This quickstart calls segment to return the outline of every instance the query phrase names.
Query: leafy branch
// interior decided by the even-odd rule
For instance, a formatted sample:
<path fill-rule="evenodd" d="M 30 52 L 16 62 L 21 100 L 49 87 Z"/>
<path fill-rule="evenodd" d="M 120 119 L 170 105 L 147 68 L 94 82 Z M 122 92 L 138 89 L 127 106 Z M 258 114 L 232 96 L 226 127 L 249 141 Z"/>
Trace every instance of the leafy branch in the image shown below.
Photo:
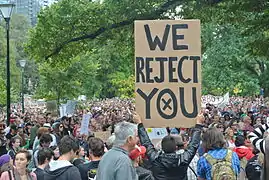
<path fill-rule="evenodd" d="M 79 41 L 87 39 L 94 39 L 103 33 L 107 31 L 125 26 L 132 24 L 135 20 L 152 20 L 157 18 L 162 14 L 166 12 L 173 6 L 174 7 L 178 5 L 184 1 L 180 0 L 169 0 L 161 6 L 152 13 L 148 13 L 140 15 L 142 16 L 132 18 L 121 22 L 112 24 L 106 27 L 100 27 L 99 29 L 92 33 L 77 37 L 71 39 L 64 42 L 53 50 L 53 52 L 45 57 L 46 60 L 51 57 L 59 53 L 66 45 L 70 43 Z M 218 3 L 222 1 L 223 0 L 215 0 L 211 1 L 211 0 L 208 3 L 212 5 Z"/>

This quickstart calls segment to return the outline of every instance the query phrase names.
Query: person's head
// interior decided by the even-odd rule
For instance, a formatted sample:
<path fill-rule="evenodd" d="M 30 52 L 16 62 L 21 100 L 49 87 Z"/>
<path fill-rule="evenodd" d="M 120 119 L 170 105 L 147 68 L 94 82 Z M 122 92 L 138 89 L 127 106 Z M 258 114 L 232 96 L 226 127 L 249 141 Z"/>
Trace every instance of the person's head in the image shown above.
<path fill-rule="evenodd" d="M 234 134 L 234 130 L 231 128 L 227 128 L 225 132 L 225 136 L 228 138 L 233 138 Z"/>
<path fill-rule="evenodd" d="M 177 149 L 176 141 L 174 136 L 168 135 L 166 136 L 162 139 L 161 144 L 162 150 L 166 153 L 174 153 Z"/>
<path fill-rule="evenodd" d="M 238 135 L 235 140 L 235 146 L 237 147 L 246 145 L 245 144 L 246 138 L 244 136 L 240 135 Z"/>
<path fill-rule="evenodd" d="M 17 129 L 17 125 L 13 124 L 10 126 L 10 129 L 12 134 L 16 134 L 18 127 Z"/>
<path fill-rule="evenodd" d="M 26 169 L 31 159 L 31 153 L 28 151 L 23 149 L 21 150 L 16 154 L 15 159 L 15 165 L 17 169 Z"/>
<path fill-rule="evenodd" d="M 59 132 L 63 132 L 64 128 L 64 125 L 61 123 L 59 126 Z"/>
<path fill-rule="evenodd" d="M 13 164 L 11 158 L 8 154 L 4 154 L 6 155 L 2 155 L 0 158 L 0 175 L 5 171 L 11 170 L 13 166 Z"/>
<path fill-rule="evenodd" d="M 51 113 L 47 113 L 46 116 L 46 121 L 47 123 L 51 123 L 52 119 Z"/>
<path fill-rule="evenodd" d="M 144 157 L 146 152 L 146 148 L 143 146 L 136 146 L 136 148 L 132 150 L 129 154 L 130 159 L 136 163 L 139 164 L 140 164 L 144 161 L 142 161 Z"/>
<path fill-rule="evenodd" d="M 76 154 L 76 153 L 79 149 L 79 145 L 77 141 L 73 138 L 69 136 L 64 136 L 61 140 L 59 146 L 60 157 L 61 156 L 65 156 L 66 160 L 69 160 L 70 161 L 75 158 Z"/>
<path fill-rule="evenodd" d="M 46 120 L 43 114 L 39 114 L 37 117 L 37 121 L 40 125 L 41 123 L 41 127 L 46 121 Z"/>
<path fill-rule="evenodd" d="M 49 148 L 43 148 L 39 150 L 37 154 L 38 165 L 48 165 L 49 163 L 52 159 L 54 155 L 53 151 Z"/>
<path fill-rule="evenodd" d="M 79 128 L 78 127 L 75 131 L 75 137 L 80 140 L 82 140 L 82 136 L 84 136 L 80 133 L 81 129 Z"/>
<path fill-rule="evenodd" d="M 224 131 L 224 125 L 219 123 L 216 125 L 216 127 L 219 131 L 223 133 Z"/>
<path fill-rule="evenodd" d="M 20 137 L 16 136 L 14 137 L 12 137 L 10 141 L 10 147 L 12 147 L 14 149 L 18 149 L 20 147 L 21 139 Z"/>
<path fill-rule="evenodd" d="M 246 124 L 251 124 L 252 121 L 250 117 L 248 116 L 246 116 L 243 118 L 243 122 Z"/>
<path fill-rule="evenodd" d="M 185 148 L 184 143 L 182 139 L 183 139 L 181 135 L 171 135 L 174 137 L 176 145 L 176 150 L 184 149 Z"/>
<path fill-rule="evenodd" d="M 52 131 L 55 133 L 59 133 L 59 129 L 60 123 L 59 122 L 55 122 L 52 126 Z"/>
<path fill-rule="evenodd" d="M 53 146 L 49 148 L 52 150 L 54 154 L 54 158 L 52 159 L 57 160 L 60 156 L 59 150 L 58 146 Z"/>
<path fill-rule="evenodd" d="M 239 128 L 239 126 L 237 122 L 233 122 L 231 125 L 231 127 L 234 131 L 235 133 Z"/>
<path fill-rule="evenodd" d="M 210 150 L 218 149 L 226 147 L 225 146 L 226 142 L 225 142 L 223 134 L 216 128 L 214 127 L 210 127 L 202 136 L 202 145 L 204 148 L 206 152 Z"/>
<path fill-rule="evenodd" d="M 6 125 L 3 119 L 2 121 L 0 118 L 0 136 L 2 136 L 6 133 L 4 131 L 6 127 Z"/>
<path fill-rule="evenodd" d="M 70 119 L 68 117 L 64 116 L 63 115 L 62 120 L 64 126 L 69 126 L 70 124 Z"/>
<path fill-rule="evenodd" d="M 225 114 L 224 116 L 224 120 L 227 121 L 231 120 L 230 119 L 230 118 L 229 114 Z"/>
<path fill-rule="evenodd" d="M 48 128 L 44 127 L 40 127 L 37 132 L 37 136 L 39 140 L 40 138 L 43 134 L 49 134 L 50 133 Z"/>
<path fill-rule="evenodd" d="M 104 142 L 99 138 L 98 138 L 93 137 L 88 140 L 89 149 L 89 153 L 91 158 L 95 157 L 97 158 L 101 158 L 105 152 L 104 151 Z"/>
<path fill-rule="evenodd" d="M 138 142 L 137 131 L 137 125 L 127 122 L 123 121 L 123 122 L 118 123 L 115 128 L 114 132 L 115 136 L 114 146 L 120 147 L 124 147 L 123 146 L 129 151 L 133 150 Z"/>
<path fill-rule="evenodd" d="M 257 125 L 261 125 L 262 123 L 261 117 L 256 117 L 255 120 L 255 124 Z"/>
<path fill-rule="evenodd" d="M 50 123 L 44 123 L 43 126 L 45 128 L 47 128 L 50 133 L 51 131 L 51 127 Z"/>
<path fill-rule="evenodd" d="M 40 146 L 44 148 L 48 148 L 50 145 L 52 141 L 52 138 L 50 134 L 43 134 L 40 138 Z"/>
<path fill-rule="evenodd" d="M 85 151 L 84 147 L 80 146 L 78 153 L 78 156 L 81 157 L 85 157 Z"/>

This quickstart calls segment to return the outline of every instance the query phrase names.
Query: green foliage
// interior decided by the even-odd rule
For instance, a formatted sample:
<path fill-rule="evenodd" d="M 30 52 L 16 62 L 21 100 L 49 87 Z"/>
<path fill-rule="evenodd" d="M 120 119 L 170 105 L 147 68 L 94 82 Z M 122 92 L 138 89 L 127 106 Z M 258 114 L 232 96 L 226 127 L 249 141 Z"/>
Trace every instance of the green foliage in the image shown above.
<path fill-rule="evenodd" d="M 29 23 L 25 17 L 21 15 L 13 14 L 10 24 L 10 56 L 11 88 L 11 98 L 12 102 L 18 102 L 19 100 L 21 89 L 21 73 L 20 66 L 18 61 L 21 59 L 28 59 L 24 51 L 24 45 L 22 45 L 26 42 L 27 36 L 27 32 L 30 27 Z M 0 84 L 0 89 L 1 93 L 0 98 L 0 104 L 5 106 L 6 102 L 6 52 L 7 48 L 6 43 L 6 32 L 5 28 L 6 26 L 5 21 L 1 21 L 0 28 Z M 29 75 L 26 80 L 26 82 L 33 77 Z M 28 73 L 29 67 L 28 69 L 26 65 L 26 74 Z"/>
<path fill-rule="evenodd" d="M 133 97 L 134 83 L 134 64 L 133 19 L 167 19 L 166 14 L 171 18 L 180 17 L 198 19 L 202 21 L 202 44 L 203 60 L 202 64 L 203 88 L 203 93 L 222 94 L 228 91 L 232 93 L 235 88 L 240 89 L 240 95 L 252 95 L 258 93 L 261 86 L 269 93 L 268 71 L 269 37 L 269 8 L 266 0 L 229 0 L 225 1 L 217 0 L 203 0 L 199 1 L 183 0 L 138 0 L 134 1 L 126 0 L 106 0 L 102 3 L 85 0 L 63 0 L 41 11 L 37 26 L 30 31 L 30 37 L 25 47 L 28 54 L 38 63 L 40 72 L 40 81 L 36 95 L 50 99 L 62 99 L 76 97 L 82 93 L 90 97 L 111 97 L 116 96 Z M 176 10 L 177 5 L 181 6 Z"/>

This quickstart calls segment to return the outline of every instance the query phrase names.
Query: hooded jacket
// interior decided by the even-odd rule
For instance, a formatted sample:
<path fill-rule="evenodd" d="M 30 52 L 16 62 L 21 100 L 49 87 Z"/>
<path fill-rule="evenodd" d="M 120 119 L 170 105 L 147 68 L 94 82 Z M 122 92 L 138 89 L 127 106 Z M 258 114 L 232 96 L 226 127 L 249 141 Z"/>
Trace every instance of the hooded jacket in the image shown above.
<path fill-rule="evenodd" d="M 256 156 L 252 153 L 252 149 L 249 148 L 245 146 L 241 146 L 239 147 L 235 147 L 233 151 L 236 152 L 240 160 L 241 159 L 245 157 L 248 161 L 249 160 L 253 157 Z"/>
<path fill-rule="evenodd" d="M 140 140 L 141 144 L 146 147 L 147 151 L 147 156 L 152 165 L 151 169 L 153 173 L 155 180 L 187 180 L 187 170 L 189 165 L 191 161 L 195 155 L 200 143 L 200 138 L 202 126 L 200 125 L 196 125 L 189 145 L 185 151 L 181 154 L 173 153 L 166 153 L 159 151 L 156 150 L 151 142 L 145 129 L 142 123 L 141 122 L 138 126 L 138 133 Z"/>
<path fill-rule="evenodd" d="M 56 160 L 58 161 L 54 161 L 50 162 L 48 168 L 45 169 L 45 171 L 44 180 L 72 180 L 76 179 L 77 180 L 81 180 L 81 176 L 79 171 L 78 168 L 73 165 L 68 161 L 64 160 Z"/>

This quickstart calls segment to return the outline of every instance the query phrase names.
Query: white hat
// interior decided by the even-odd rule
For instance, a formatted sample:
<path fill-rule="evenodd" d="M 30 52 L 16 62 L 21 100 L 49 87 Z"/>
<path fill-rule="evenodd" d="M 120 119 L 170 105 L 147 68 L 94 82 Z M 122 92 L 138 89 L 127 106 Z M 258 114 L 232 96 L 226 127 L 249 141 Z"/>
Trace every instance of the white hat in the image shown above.
<path fill-rule="evenodd" d="M 51 127 L 50 123 L 46 123 L 42 126 L 44 127 L 51 128 Z"/>

